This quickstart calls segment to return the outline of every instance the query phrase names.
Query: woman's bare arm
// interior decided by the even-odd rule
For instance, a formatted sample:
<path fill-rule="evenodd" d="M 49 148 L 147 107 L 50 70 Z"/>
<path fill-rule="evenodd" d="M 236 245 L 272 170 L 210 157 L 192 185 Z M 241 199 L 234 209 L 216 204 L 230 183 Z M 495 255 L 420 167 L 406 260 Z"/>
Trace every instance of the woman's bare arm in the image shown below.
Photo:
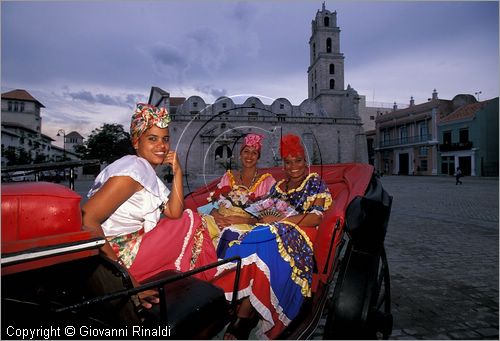
<path fill-rule="evenodd" d="M 82 206 L 82 216 L 84 229 L 96 230 L 100 236 L 104 236 L 101 224 L 121 205 L 136 192 L 143 188 L 140 184 L 128 176 L 116 176 L 107 180 L 105 184 Z M 118 258 L 107 241 L 101 250 L 109 259 L 117 261 Z"/>
<path fill-rule="evenodd" d="M 175 151 L 169 151 L 165 159 L 164 164 L 168 164 L 172 166 L 172 170 L 174 175 L 172 183 L 172 187 L 167 204 L 163 212 L 167 217 L 174 219 L 180 218 L 182 216 L 184 208 L 183 183 L 183 173 L 177 155 Z"/>
<path fill-rule="evenodd" d="M 107 180 L 105 184 L 83 205 L 82 210 L 83 225 L 85 229 L 89 229 L 97 231 L 100 235 L 104 237 L 104 233 L 102 229 L 101 224 L 121 205 L 136 192 L 141 190 L 144 187 L 128 176 L 116 176 Z M 152 303 L 160 303 L 155 290 L 146 290 L 137 295 L 140 301 L 141 305 L 148 309 L 152 307 Z M 101 252 L 110 259 L 116 261 L 120 261 L 118 257 L 107 240 L 101 248 Z M 140 286 L 131 274 L 130 277 L 134 287 Z"/>
<path fill-rule="evenodd" d="M 287 217 L 283 216 L 279 217 L 270 216 L 266 216 L 262 218 L 262 222 L 266 223 L 270 223 L 278 221 L 285 221 L 293 223 L 300 226 L 316 226 L 320 224 L 322 220 L 322 216 L 312 213 L 307 213 L 303 214 L 299 214 Z M 325 199 L 321 198 L 314 201 L 312 205 L 317 206 L 324 206 Z"/>

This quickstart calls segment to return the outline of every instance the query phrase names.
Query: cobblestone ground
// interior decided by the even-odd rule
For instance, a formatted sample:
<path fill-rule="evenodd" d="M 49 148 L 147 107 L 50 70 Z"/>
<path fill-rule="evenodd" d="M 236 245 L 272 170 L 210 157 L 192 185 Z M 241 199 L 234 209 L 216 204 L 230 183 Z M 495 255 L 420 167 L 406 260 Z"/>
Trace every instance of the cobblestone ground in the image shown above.
<path fill-rule="evenodd" d="M 453 177 L 427 177 L 387 176 L 382 178 L 383 187 L 393 196 L 393 204 L 386 245 L 391 275 L 392 303 L 394 326 L 391 340 L 416 339 L 499 339 L 499 270 L 498 265 L 499 259 L 499 186 L 498 179 L 465 177 L 462 185 L 456 186 Z M 313 339 L 322 339 L 324 319 L 314 334 Z M 85 194 L 91 184 L 82 184 L 81 194 Z"/>
<path fill-rule="evenodd" d="M 394 197 L 386 245 L 391 276 L 392 304 L 394 326 L 391 340 L 416 339 L 499 339 L 499 292 L 499 237 L 498 202 L 499 186 L 497 178 L 464 178 L 463 185 L 456 186 L 453 177 L 409 177 L 387 176 L 382 178 L 383 187 Z M 312 338 L 321 340 L 323 320 Z"/>

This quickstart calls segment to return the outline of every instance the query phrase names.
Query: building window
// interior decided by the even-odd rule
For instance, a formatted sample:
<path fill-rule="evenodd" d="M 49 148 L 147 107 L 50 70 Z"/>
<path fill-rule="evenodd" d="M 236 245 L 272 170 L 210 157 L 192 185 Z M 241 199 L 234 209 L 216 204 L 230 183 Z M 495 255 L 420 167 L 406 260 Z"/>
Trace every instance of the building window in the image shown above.
<path fill-rule="evenodd" d="M 277 117 L 278 122 L 285 122 L 286 120 L 286 114 L 278 114 Z"/>
<path fill-rule="evenodd" d="M 12 101 L 8 101 L 8 111 L 12 111 L 13 109 L 13 105 Z"/>
<path fill-rule="evenodd" d="M 315 59 L 316 51 L 316 47 L 314 42 L 313 44 L 313 59 Z"/>
<path fill-rule="evenodd" d="M 335 83 L 334 79 L 330 79 L 330 86 L 329 84 L 330 88 L 330 89 L 334 89 L 335 85 Z"/>
<path fill-rule="evenodd" d="M 419 155 L 422 156 L 427 156 L 428 154 L 428 147 L 424 146 L 422 147 L 420 147 L 419 150 Z"/>
<path fill-rule="evenodd" d="M 400 143 L 403 144 L 407 144 L 408 142 L 408 133 L 407 126 L 404 126 L 400 127 Z"/>
<path fill-rule="evenodd" d="M 384 142 L 388 142 L 390 139 L 390 134 L 388 130 L 384 130 L 383 135 L 383 140 Z"/>
<path fill-rule="evenodd" d="M 14 111 L 17 112 L 18 110 L 18 102 L 14 102 Z"/>
<path fill-rule="evenodd" d="M 428 161 L 427 159 L 423 159 L 421 160 L 420 161 L 420 171 L 427 171 L 428 169 Z"/>
<path fill-rule="evenodd" d="M 452 140 L 451 137 L 452 136 L 451 131 L 444 131 L 443 134 L 443 144 L 451 145 Z"/>
<path fill-rule="evenodd" d="M 284 104 L 282 103 L 280 103 L 280 109 L 284 109 Z"/>
<path fill-rule="evenodd" d="M 193 107 L 197 108 L 198 106 L 198 102 L 193 102 Z"/>
<path fill-rule="evenodd" d="M 334 64 L 330 64 L 329 67 L 329 72 L 330 74 L 334 74 L 335 72 L 335 66 Z"/>
<path fill-rule="evenodd" d="M 327 53 L 331 53 L 332 51 L 332 43 L 331 38 L 327 38 L 326 43 L 326 51 Z"/>
<path fill-rule="evenodd" d="M 324 18 L 324 25 L 325 27 L 329 27 L 329 19 L 331 19 L 327 16 L 325 17 Z"/>
<path fill-rule="evenodd" d="M 258 119 L 258 113 L 256 112 L 249 112 L 248 115 L 248 120 L 251 121 L 257 121 Z"/>
<path fill-rule="evenodd" d="M 225 103 L 222 103 L 222 108 L 225 108 L 223 109 L 227 108 L 227 103 L 223 102 Z"/>
<path fill-rule="evenodd" d="M 445 157 L 442 157 L 441 169 L 441 173 L 444 174 L 449 175 L 453 175 L 455 170 L 454 157 L 449 157 L 443 156 Z"/>
<path fill-rule="evenodd" d="M 24 112 L 24 102 L 21 102 L 20 105 L 20 112 Z"/>
<path fill-rule="evenodd" d="M 469 142 L 469 131 L 466 127 L 466 129 L 460 129 L 459 132 L 459 143 L 465 143 Z"/>
<path fill-rule="evenodd" d="M 425 121 L 423 121 L 418 123 L 419 127 L 419 132 L 421 140 L 422 141 L 426 140 L 428 137 L 428 133 L 427 122 Z"/>

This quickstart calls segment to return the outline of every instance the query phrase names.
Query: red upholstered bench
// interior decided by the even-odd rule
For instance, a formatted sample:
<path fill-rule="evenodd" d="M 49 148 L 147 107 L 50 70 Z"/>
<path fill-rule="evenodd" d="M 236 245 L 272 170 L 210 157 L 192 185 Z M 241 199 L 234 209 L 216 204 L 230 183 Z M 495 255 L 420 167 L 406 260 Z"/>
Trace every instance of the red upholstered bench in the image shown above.
<path fill-rule="evenodd" d="M 80 205 L 81 196 L 63 185 L 45 182 L 34 182 L 36 183 L 2 184 L 2 198 L 1 209 L 2 229 L 1 233 L 2 239 L 1 249 L 2 257 L 2 275 L 50 265 L 96 254 L 99 246 L 103 244 L 103 239 L 87 231 L 82 231 L 82 221 Z"/>
<path fill-rule="evenodd" d="M 342 241 L 343 235 L 345 210 L 354 197 L 363 195 L 371 178 L 373 171 L 373 166 L 367 164 L 351 163 L 346 164 L 324 165 L 311 166 L 309 170 L 319 174 L 328 187 L 332 195 L 333 200 L 333 204 L 324 215 L 322 223 L 317 227 L 301 227 L 308 236 L 313 245 L 316 264 L 313 275 L 312 292 L 316 291 L 320 282 L 326 283 L 334 266 L 335 259 L 338 248 Z M 198 207 L 206 204 L 209 192 L 215 190 L 219 178 L 208 184 L 187 195 L 185 202 L 186 207 L 194 210 Z M 281 167 L 265 168 L 261 171 L 271 173 L 275 179 L 282 179 L 285 174 Z"/>

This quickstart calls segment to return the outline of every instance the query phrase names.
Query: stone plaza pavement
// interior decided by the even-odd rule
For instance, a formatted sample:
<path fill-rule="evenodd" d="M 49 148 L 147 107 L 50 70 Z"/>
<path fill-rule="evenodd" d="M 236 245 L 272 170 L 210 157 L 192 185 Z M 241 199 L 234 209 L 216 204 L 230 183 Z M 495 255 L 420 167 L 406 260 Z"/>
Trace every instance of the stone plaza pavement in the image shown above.
<path fill-rule="evenodd" d="M 390 338 L 396 340 L 419 339 L 499 339 L 499 264 L 499 187 L 498 178 L 481 178 L 465 177 L 462 185 L 456 186 L 454 177 L 432 177 L 386 176 L 381 178 L 384 188 L 394 197 L 389 227 L 385 242 L 391 276 L 392 304 L 394 319 L 393 333 Z M 320 340 L 322 333 L 321 324 L 313 337 Z"/>
<path fill-rule="evenodd" d="M 456 186 L 454 177 L 385 176 L 381 178 L 383 186 L 394 197 L 386 244 L 391 277 L 392 303 L 394 326 L 391 340 L 419 339 L 499 339 L 499 333 L 499 218 L 499 187 L 498 178 L 487 178 L 465 177 L 462 185 Z M 313 339 L 322 339 L 324 319 L 313 335 Z M 90 188 L 90 184 L 82 184 L 81 195 Z"/>

